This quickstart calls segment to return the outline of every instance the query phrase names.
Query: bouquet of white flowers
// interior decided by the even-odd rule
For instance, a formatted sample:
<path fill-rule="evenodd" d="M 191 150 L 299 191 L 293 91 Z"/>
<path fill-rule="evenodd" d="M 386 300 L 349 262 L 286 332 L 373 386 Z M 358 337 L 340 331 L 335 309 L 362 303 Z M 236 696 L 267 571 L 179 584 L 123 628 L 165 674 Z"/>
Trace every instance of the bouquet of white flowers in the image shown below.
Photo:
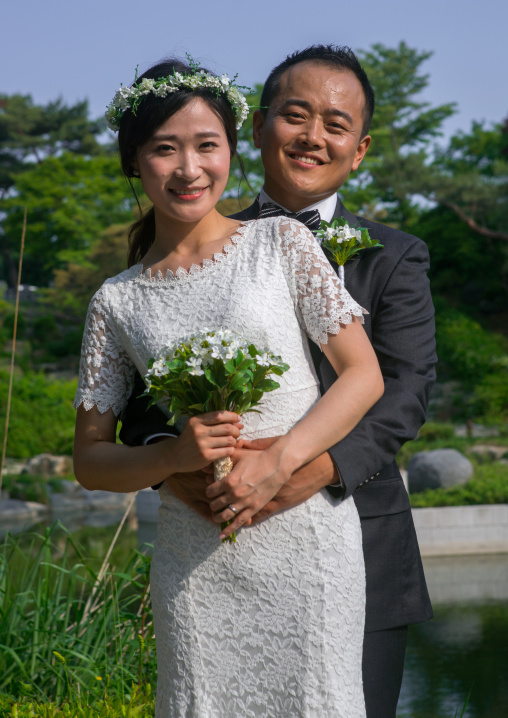
<path fill-rule="evenodd" d="M 179 417 L 189 418 L 203 413 L 224 410 L 238 413 L 259 412 L 255 407 L 259 406 L 264 393 L 278 388 L 279 384 L 268 376 L 272 374 L 280 376 L 290 368 L 279 357 L 266 350 L 259 350 L 252 344 L 227 329 L 211 330 L 206 329 L 163 351 L 157 359 L 150 359 L 145 380 L 147 387 L 145 393 L 152 397 L 151 403 L 164 404 L 171 414 L 170 423 L 174 424 Z M 216 480 L 222 480 L 234 468 L 230 456 L 214 461 L 214 475 Z"/>

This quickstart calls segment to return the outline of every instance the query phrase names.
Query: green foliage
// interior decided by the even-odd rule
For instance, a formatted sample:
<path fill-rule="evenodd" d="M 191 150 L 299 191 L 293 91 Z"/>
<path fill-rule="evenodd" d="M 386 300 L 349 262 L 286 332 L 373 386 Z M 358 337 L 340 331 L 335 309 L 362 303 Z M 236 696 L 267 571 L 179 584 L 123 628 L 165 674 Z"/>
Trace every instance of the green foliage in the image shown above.
<path fill-rule="evenodd" d="M 236 156 L 233 160 L 231 171 L 224 195 L 225 198 L 234 198 L 240 202 L 236 208 L 233 204 L 230 213 L 237 212 L 249 205 L 259 191 L 264 181 L 264 170 L 261 160 L 260 150 L 255 147 L 252 138 L 253 111 L 259 109 L 262 85 L 258 84 L 254 87 L 254 92 L 246 95 L 247 102 L 252 109 L 249 115 L 238 132 L 238 153 L 241 158 L 241 163 Z"/>
<path fill-rule="evenodd" d="M 28 458 L 41 453 L 72 454 L 75 414 L 72 404 L 76 388 L 76 381 L 60 381 L 48 379 L 41 373 L 28 372 L 22 376 L 14 375 L 13 389 L 7 448 L 7 456 L 14 458 Z M 0 371 L 0 435 L 3 436 L 9 379 L 7 371 Z"/>
<path fill-rule="evenodd" d="M 64 310 L 66 314 L 83 320 L 90 300 L 94 294 L 107 278 L 114 276 L 127 268 L 128 233 L 129 224 L 111 225 L 100 234 L 92 249 L 87 255 L 86 263 L 71 262 L 64 268 L 54 271 L 54 286 L 46 290 L 48 308 L 54 312 L 58 312 Z"/>
<path fill-rule="evenodd" d="M 433 441 L 442 439 L 446 440 L 453 439 L 454 435 L 454 427 L 450 424 L 434 422 L 426 422 L 421 428 L 418 434 L 418 439 Z"/>
<path fill-rule="evenodd" d="M 475 386 L 474 395 L 471 400 L 472 410 L 473 414 L 483 417 L 490 423 L 500 424 L 506 422 L 508 418 L 508 363 L 503 360 L 499 373 L 488 374 Z"/>
<path fill-rule="evenodd" d="M 462 222 L 475 223 L 478 228 L 473 227 L 480 235 L 485 228 L 483 241 L 488 238 L 508 240 L 507 224 L 508 220 L 508 125 L 499 123 L 490 127 L 478 122 L 473 122 L 469 134 L 461 131 L 452 137 L 447 147 L 436 150 L 429 186 L 426 195 L 452 210 Z M 502 231 L 502 237 L 489 234 L 489 231 Z"/>
<path fill-rule="evenodd" d="M 436 331 L 437 351 L 440 362 L 439 368 L 440 376 L 452 377 L 462 382 L 466 399 L 457 407 L 459 416 L 463 418 L 478 418 L 492 422 L 503 422 L 508 416 L 508 340 L 503 336 L 486 330 L 477 322 L 459 311 L 449 308 L 443 300 L 437 300 L 436 305 Z"/>
<path fill-rule="evenodd" d="M 435 208 L 420 214 L 408 227 L 409 231 L 424 240 L 428 246 L 431 259 L 429 276 L 434 295 L 442 295 L 456 306 L 459 306 L 479 319 L 485 321 L 486 313 L 504 309 L 508 304 L 508 243 L 482 238 L 458 219 L 457 215 L 451 210 L 441 205 Z"/>
<path fill-rule="evenodd" d="M 321 220 L 321 228 L 316 235 L 322 239 L 321 246 L 330 253 L 334 262 L 339 265 L 343 265 L 364 249 L 382 248 L 383 246 L 375 239 L 371 239 L 369 233 L 368 229 L 357 226 L 350 228 L 346 219 L 343 217 L 335 218 L 331 223 Z"/>
<path fill-rule="evenodd" d="M 40 162 L 46 157 L 56 155 L 64 151 L 87 155 L 96 154 L 102 150 L 95 137 L 106 127 L 103 119 L 93 122 L 88 119 L 88 101 L 79 102 L 72 106 L 67 106 L 59 99 L 44 106 L 34 104 L 30 96 L 0 94 L 0 198 L 15 182 L 15 176 L 35 162 Z"/>
<path fill-rule="evenodd" d="M 11 499 L 17 499 L 25 501 L 33 501 L 45 504 L 49 503 L 49 495 L 48 490 L 49 486 L 49 482 L 41 477 L 25 474 L 17 475 L 4 475 L 1 489 L 7 491 Z"/>
<path fill-rule="evenodd" d="M 474 477 L 464 485 L 452 487 L 448 489 L 436 489 L 410 494 L 410 503 L 413 508 L 445 506 L 477 505 L 488 504 L 503 504 L 508 503 L 508 466 L 497 463 L 482 465 L 476 468 Z"/>
<path fill-rule="evenodd" d="M 385 220 L 405 226 L 418 212 L 418 207 L 413 200 L 413 195 L 418 193 L 424 177 L 429 174 L 427 149 L 430 142 L 441 135 L 444 121 L 455 112 L 455 103 L 448 103 L 433 108 L 420 98 L 429 83 L 429 76 L 422 73 L 422 66 L 433 53 L 416 51 L 402 42 L 395 48 L 389 48 L 381 44 L 374 44 L 370 50 L 357 52 L 376 94 L 376 108 L 370 132 L 373 138 L 372 144 L 360 167 L 343 188 L 344 197 L 349 209 L 374 214 L 380 203 L 385 207 Z"/>
<path fill-rule="evenodd" d="M 271 374 L 281 375 L 290 368 L 271 353 L 259 351 L 253 344 L 247 346 L 244 340 L 227 331 L 210 331 L 195 336 L 173 348 L 168 355 L 155 360 L 151 359 L 148 364 L 150 385 L 146 392 L 153 397 L 152 403 L 164 402 L 172 415 L 172 422 L 182 416 L 193 416 L 212 411 L 229 410 L 241 414 L 252 411 L 260 404 L 263 394 L 279 387 L 277 382 L 267 377 Z"/>
<path fill-rule="evenodd" d="M 29 698 L 0 697 L 0 718 L 145 718 L 154 714 L 155 708 L 155 695 L 152 691 L 150 683 L 139 685 L 132 684 L 127 694 L 123 697 L 109 697 L 106 690 L 104 696 L 90 704 L 88 699 L 77 696 L 70 700 L 66 700 L 60 705 L 53 703 L 35 701 Z"/>
<path fill-rule="evenodd" d="M 132 219 L 133 195 L 120 170 L 118 158 L 109 156 L 85 157 L 65 152 L 60 156 L 47 158 L 39 164 L 25 170 L 16 177 L 16 194 L 4 201 L 3 208 L 6 214 L 3 222 L 4 240 L 3 252 L 8 252 L 11 261 L 17 261 L 23 220 L 24 208 L 28 207 L 28 240 L 26 244 L 23 272 L 23 282 L 45 287 L 51 282 L 53 270 L 64 267 L 69 262 L 86 263 L 86 259 L 102 231 L 113 224 L 125 223 Z M 4 268 L 4 278 L 9 281 L 6 262 Z"/>
<path fill-rule="evenodd" d="M 456 378 L 465 381 L 469 386 L 473 386 L 481 377 L 499 369 L 505 364 L 508 353 L 508 340 L 504 337 L 481 328 L 480 324 L 459 311 L 449 308 L 442 302 L 436 302 L 436 334 L 438 350 L 440 361 L 446 364 Z"/>
<path fill-rule="evenodd" d="M 139 552 L 130 552 L 120 570 L 110 569 L 98 574 L 69 534 L 63 537 L 53 529 L 49 529 L 42 535 L 18 538 L 8 536 L 0 548 L 0 694 L 24 695 L 32 699 L 52 701 L 58 705 L 65 701 L 82 700 L 82 705 L 103 705 L 109 699 L 126 702 L 130 700 L 132 683 L 141 684 L 155 675 L 154 639 L 149 594 L 149 577 L 150 559 Z M 152 700 L 147 690 L 145 700 Z"/>

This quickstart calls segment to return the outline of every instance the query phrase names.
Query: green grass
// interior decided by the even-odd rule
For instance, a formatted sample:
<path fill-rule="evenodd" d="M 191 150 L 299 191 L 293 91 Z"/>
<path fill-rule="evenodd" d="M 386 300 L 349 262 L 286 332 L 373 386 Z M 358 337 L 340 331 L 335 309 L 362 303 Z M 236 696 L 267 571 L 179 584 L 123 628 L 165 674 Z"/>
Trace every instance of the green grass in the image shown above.
<path fill-rule="evenodd" d="M 25 695 L 32 701 L 61 705 L 66 701 L 80 700 L 86 707 L 107 699 L 128 703 L 132 694 L 131 686 L 152 683 L 156 674 L 154 640 L 149 592 L 149 558 L 137 551 L 131 551 L 124 558 L 119 570 L 108 566 L 99 572 L 65 529 L 50 527 L 42 534 L 34 534 L 21 538 L 8 536 L 0 547 L 0 697 Z M 96 715 L 92 713 L 69 713 L 69 715 Z M 29 712 L 18 715 L 33 715 Z"/>
<path fill-rule="evenodd" d="M 65 700 L 62 704 L 58 705 L 53 702 L 40 702 L 27 697 L 16 698 L 10 697 L 0 697 L 0 718 L 146 718 L 154 715 L 155 705 L 155 697 L 150 684 L 137 685 L 133 684 L 127 693 L 121 698 L 109 698 L 106 690 L 102 689 L 102 696 L 94 700 L 92 705 L 89 700 L 78 697 L 72 700 Z"/>

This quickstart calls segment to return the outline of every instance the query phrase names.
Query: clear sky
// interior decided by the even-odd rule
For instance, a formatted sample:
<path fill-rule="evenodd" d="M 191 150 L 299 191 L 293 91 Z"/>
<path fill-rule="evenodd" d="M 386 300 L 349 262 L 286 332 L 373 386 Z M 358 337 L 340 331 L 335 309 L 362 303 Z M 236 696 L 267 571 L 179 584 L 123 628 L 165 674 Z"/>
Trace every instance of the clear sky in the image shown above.
<path fill-rule="evenodd" d="M 69 104 L 88 97 L 92 118 L 101 115 L 120 83 L 130 84 L 136 64 L 142 71 L 164 56 L 175 54 L 183 57 L 187 51 L 202 64 L 217 72 L 238 73 L 240 84 L 249 85 L 263 81 L 270 69 L 288 53 L 316 42 L 346 44 L 358 51 L 379 42 L 394 48 L 403 39 L 410 47 L 435 53 L 424 67 L 431 80 L 424 99 L 433 104 L 456 101 L 460 111 L 446 123 L 447 135 L 458 129 L 468 130 L 473 119 L 499 122 L 508 116 L 508 2 L 504 0 L 361 0 L 345 3 L 338 0 L 257 0 L 251 4 L 243 0 L 164 0 L 79 0 L 3 0 L 0 12 L 1 33 L 0 52 L 1 81 L 0 92 L 30 94 L 36 102 L 44 103 L 60 96 Z"/>

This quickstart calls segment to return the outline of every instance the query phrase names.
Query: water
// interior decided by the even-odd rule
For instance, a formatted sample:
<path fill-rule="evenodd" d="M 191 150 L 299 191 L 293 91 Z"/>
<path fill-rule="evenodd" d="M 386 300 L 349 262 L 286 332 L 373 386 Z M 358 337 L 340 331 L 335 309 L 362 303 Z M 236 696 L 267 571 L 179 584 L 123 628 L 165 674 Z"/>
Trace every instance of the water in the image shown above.
<path fill-rule="evenodd" d="M 405 670 L 397 718 L 448 718 L 459 717 L 470 692 L 464 718 L 508 718 L 508 555 L 488 555 L 484 556 L 434 558 L 424 561 L 435 617 L 431 622 L 410 627 Z"/>

